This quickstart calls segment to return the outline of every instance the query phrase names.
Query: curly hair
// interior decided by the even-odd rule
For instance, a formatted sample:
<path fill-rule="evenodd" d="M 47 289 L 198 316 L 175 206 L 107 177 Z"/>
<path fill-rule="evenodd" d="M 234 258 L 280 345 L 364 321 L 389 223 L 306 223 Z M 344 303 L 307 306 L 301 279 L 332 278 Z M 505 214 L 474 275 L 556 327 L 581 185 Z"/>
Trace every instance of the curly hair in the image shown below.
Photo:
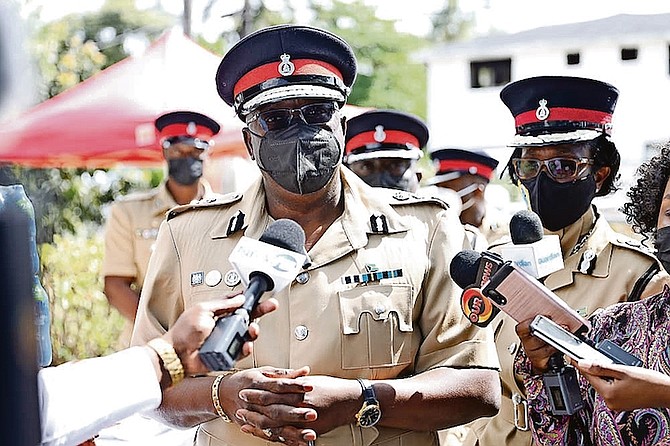
<path fill-rule="evenodd" d="M 590 141 L 583 143 L 567 143 L 572 145 L 577 144 L 585 144 L 590 148 L 593 159 L 593 171 L 597 170 L 602 167 L 610 167 L 610 174 L 604 181 L 602 186 L 595 194 L 596 197 L 605 196 L 617 190 L 617 183 L 619 178 L 620 156 L 615 144 L 606 135 L 602 135 Z M 519 181 L 514 170 L 511 159 L 520 157 L 522 149 L 520 147 L 516 147 L 509 160 L 506 167 L 509 175 L 513 183 L 518 185 Z"/>
<path fill-rule="evenodd" d="M 658 217 L 663 196 L 670 174 L 670 140 L 659 147 L 659 154 L 639 166 L 636 172 L 637 181 L 626 194 L 630 201 L 625 203 L 620 210 L 626 215 L 626 220 L 632 227 L 635 232 L 648 236 L 655 236 Z"/>

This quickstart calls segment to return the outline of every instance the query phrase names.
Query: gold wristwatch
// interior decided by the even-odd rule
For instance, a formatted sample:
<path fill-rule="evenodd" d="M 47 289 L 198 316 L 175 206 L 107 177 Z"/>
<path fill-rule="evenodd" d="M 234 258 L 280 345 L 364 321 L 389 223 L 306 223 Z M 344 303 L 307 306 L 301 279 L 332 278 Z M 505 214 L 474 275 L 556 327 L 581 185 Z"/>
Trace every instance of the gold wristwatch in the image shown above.
<path fill-rule="evenodd" d="M 172 384 L 171 382 L 172 387 L 184 379 L 184 368 L 173 346 L 169 343 L 161 338 L 154 338 L 146 344 L 153 349 L 158 355 L 160 357 L 164 367 L 168 372 L 171 378 Z"/>
<path fill-rule="evenodd" d="M 355 416 L 357 420 L 357 425 L 364 428 L 368 428 L 377 424 L 381 417 L 381 409 L 373 388 L 368 381 L 359 378 L 357 379 L 363 390 L 364 403 L 358 413 Z"/>

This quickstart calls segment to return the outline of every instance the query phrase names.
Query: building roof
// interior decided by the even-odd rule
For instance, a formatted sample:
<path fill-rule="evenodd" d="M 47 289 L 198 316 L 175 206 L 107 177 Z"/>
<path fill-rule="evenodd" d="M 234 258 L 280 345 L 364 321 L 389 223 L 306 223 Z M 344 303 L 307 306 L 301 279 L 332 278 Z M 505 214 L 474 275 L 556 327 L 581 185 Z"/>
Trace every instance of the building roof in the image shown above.
<path fill-rule="evenodd" d="M 522 45 L 527 47 L 529 43 L 536 44 L 540 42 L 549 43 L 576 42 L 584 45 L 585 37 L 590 42 L 606 39 L 619 41 L 624 37 L 629 38 L 633 37 L 638 38 L 652 37 L 657 38 L 670 38 L 670 13 L 664 14 L 642 15 L 622 14 L 596 20 L 536 28 L 512 34 L 492 34 L 464 41 L 450 42 L 436 47 L 421 54 L 419 58 L 425 61 L 463 53 L 477 54 L 483 51 L 499 50 Z"/>

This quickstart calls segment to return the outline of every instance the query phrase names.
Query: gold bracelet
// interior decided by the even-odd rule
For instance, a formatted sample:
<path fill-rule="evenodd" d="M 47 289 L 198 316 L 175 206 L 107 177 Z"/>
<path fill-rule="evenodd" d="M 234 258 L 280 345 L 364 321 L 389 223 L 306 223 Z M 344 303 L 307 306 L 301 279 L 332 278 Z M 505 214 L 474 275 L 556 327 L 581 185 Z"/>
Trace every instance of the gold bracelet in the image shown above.
<path fill-rule="evenodd" d="M 169 343 L 161 338 L 156 338 L 149 341 L 147 345 L 153 349 L 157 353 L 161 360 L 165 369 L 167 370 L 170 376 L 172 386 L 176 385 L 184 379 L 184 368 L 173 346 Z"/>
<path fill-rule="evenodd" d="M 219 387 L 221 382 L 223 378 L 230 375 L 235 372 L 231 372 L 218 375 L 212 384 L 211 390 L 211 394 L 213 405 L 219 417 L 224 421 L 230 424 L 232 421 L 224 411 L 221 405 L 219 397 Z"/>

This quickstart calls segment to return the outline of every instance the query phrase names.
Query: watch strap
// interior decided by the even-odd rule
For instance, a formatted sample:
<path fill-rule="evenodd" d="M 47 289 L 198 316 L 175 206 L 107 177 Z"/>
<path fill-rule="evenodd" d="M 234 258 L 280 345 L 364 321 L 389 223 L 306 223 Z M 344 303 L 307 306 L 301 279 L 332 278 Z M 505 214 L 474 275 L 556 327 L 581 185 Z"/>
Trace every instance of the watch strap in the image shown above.
<path fill-rule="evenodd" d="M 372 386 L 367 380 L 360 378 L 356 378 L 362 388 L 363 392 L 364 401 L 371 404 L 377 404 L 376 395 Z"/>

